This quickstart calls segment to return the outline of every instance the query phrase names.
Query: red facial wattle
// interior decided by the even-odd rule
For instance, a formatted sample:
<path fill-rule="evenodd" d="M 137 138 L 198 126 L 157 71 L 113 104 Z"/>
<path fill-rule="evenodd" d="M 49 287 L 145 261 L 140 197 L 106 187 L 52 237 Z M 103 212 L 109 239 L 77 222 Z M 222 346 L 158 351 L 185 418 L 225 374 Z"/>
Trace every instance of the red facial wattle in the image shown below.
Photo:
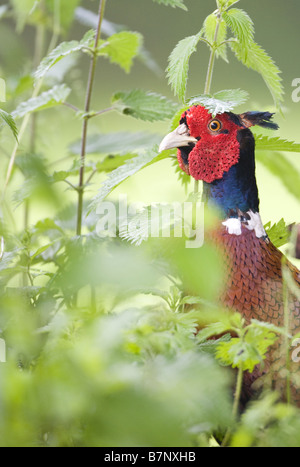
<path fill-rule="evenodd" d="M 218 115 L 216 118 L 221 124 L 220 130 L 214 133 L 209 129 L 209 125 L 213 118 L 206 109 L 200 106 L 193 106 L 181 116 L 186 122 L 189 129 L 190 136 L 200 139 L 188 156 L 188 165 L 186 165 L 182 159 L 181 150 L 178 150 L 178 160 L 181 168 L 197 180 L 202 180 L 209 183 L 222 178 L 225 173 L 234 165 L 239 161 L 240 153 L 240 146 L 237 137 L 237 132 L 242 128 L 231 120 L 227 114 Z"/>

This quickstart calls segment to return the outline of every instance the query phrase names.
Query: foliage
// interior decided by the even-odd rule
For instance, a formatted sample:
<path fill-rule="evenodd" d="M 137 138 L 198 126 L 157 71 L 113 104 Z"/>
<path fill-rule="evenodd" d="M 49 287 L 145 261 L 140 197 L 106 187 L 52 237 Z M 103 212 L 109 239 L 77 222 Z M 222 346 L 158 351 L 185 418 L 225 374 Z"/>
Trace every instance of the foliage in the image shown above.
<path fill-rule="evenodd" d="M 22 50 L 23 35 L 29 32 L 32 55 L 15 76 L 0 78 L 0 100 L 6 110 L 0 109 L 2 169 L 5 180 L 1 194 L 0 222 L 0 336 L 6 342 L 7 362 L 0 364 L 0 446 L 127 446 L 188 447 L 217 445 L 230 426 L 233 433 L 228 445 L 237 446 L 300 445 L 298 409 L 278 402 L 275 393 L 266 393 L 239 417 L 232 408 L 238 404 L 239 382 L 232 367 L 242 372 L 263 364 L 268 348 L 282 335 L 289 339 L 284 329 L 256 321 L 246 324 L 239 314 L 220 309 L 217 301 L 223 278 L 218 255 L 210 244 L 194 249 L 186 249 L 186 237 L 176 238 L 181 216 L 167 216 L 167 204 L 145 205 L 124 217 L 123 207 L 113 200 L 114 191 L 124 182 L 132 182 L 139 171 L 153 166 L 158 172 L 167 159 L 178 166 L 174 151 L 158 154 L 157 122 L 170 120 L 172 128 L 177 127 L 182 110 L 199 102 L 213 114 L 231 111 L 246 101 L 248 94 L 240 89 L 210 93 L 209 78 L 203 94 L 186 99 L 190 60 L 200 41 L 210 47 L 211 57 L 229 61 L 229 47 L 243 63 L 261 73 L 279 107 L 283 94 L 277 68 L 270 57 L 254 42 L 254 25 L 247 13 L 233 7 L 239 0 L 217 0 L 217 10 L 207 17 L 200 32 L 181 40 L 169 57 L 168 81 L 184 108 L 155 91 L 142 89 L 115 90 L 107 107 L 95 110 L 96 100 L 92 99 L 98 62 L 112 64 L 113 83 L 126 74 L 133 72 L 136 59 L 147 65 L 147 72 L 157 72 L 157 64 L 145 48 L 142 34 L 106 20 L 105 1 L 99 2 L 99 14 L 82 7 L 80 0 L 10 0 L 8 5 L 0 7 L 0 18 L 9 30 L 15 24 L 18 47 Z M 259 161 L 285 184 L 287 190 L 299 198 L 299 175 L 289 160 L 281 152 L 299 153 L 299 144 L 280 138 L 256 135 Z M 102 236 L 98 226 L 102 216 L 96 210 L 103 208 L 108 197 L 117 219 L 108 235 Z M 276 224 L 268 223 L 265 228 L 274 245 L 283 246 L 289 239 L 284 219 Z M 177 7 L 179 13 L 186 14 L 187 8 L 183 0 L 152 0 L 159 6 Z M 106 129 L 104 117 L 111 112 L 125 124 L 122 130 Z M 161 238 L 147 238 L 154 218 Z M 180 170 L 180 179 L 188 190 L 189 177 Z M 66 132 L 72 132 L 72 143 L 64 139 Z M 76 18 L 85 32 L 73 25 Z M 79 39 L 70 38 L 76 28 Z M 80 65 L 85 72 L 89 61 L 89 73 L 81 73 Z M 196 192 L 187 199 L 198 199 Z M 287 278 L 290 289 L 294 280 Z"/>
<path fill-rule="evenodd" d="M 175 95 L 184 101 L 186 90 L 190 57 L 195 52 L 199 41 L 206 42 L 213 54 L 212 57 L 220 57 L 227 61 L 227 48 L 229 45 L 239 61 L 249 68 L 251 68 L 261 74 L 273 97 L 276 106 L 279 107 L 283 97 L 283 89 L 281 79 L 279 75 L 280 71 L 271 58 L 254 40 L 254 26 L 252 20 L 246 12 L 240 9 L 234 8 L 229 9 L 235 2 L 219 2 L 219 9 L 207 18 L 204 23 L 204 26 L 199 33 L 184 39 L 179 42 L 169 57 L 168 78 Z M 233 34 L 233 38 L 227 39 L 227 28 Z M 208 81 L 206 85 L 211 85 Z"/>

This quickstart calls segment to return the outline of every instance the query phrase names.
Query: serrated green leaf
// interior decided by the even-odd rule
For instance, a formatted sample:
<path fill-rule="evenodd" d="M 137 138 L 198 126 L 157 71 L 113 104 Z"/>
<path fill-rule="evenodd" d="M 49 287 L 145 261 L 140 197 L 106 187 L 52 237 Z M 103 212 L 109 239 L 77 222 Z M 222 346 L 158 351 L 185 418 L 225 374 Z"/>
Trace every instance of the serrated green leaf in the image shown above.
<path fill-rule="evenodd" d="M 300 144 L 295 142 L 282 139 L 279 137 L 270 137 L 262 135 L 255 135 L 256 147 L 257 150 L 277 151 L 288 152 L 300 152 Z"/>
<path fill-rule="evenodd" d="M 189 106 L 195 105 L 199 104 L 203 106 L 211 113 L 213 117 L 219 114 L 226 112 L 232 111 L 235 107 L 244 103 L 248 98 L 248 93 L 242 90 L 239 89 L 235 90 L 227 90 L 221 91 L 213 95 L 204 95 L 196 96 L 189 100 L 188 105 Z"/>
<path fill-rule="evenodd" d="M 13 116 L 1 109 L 0 110 L 0 121 L 4 122 L 11 130 L 16 140 L 18 140 L 18 130 L 15 122 Z"/>
<path fill-rule="evenodd" d="M 34 112 L 50 108 L 58 105 L 64 102 L 67 98 L 71 91 L 71 89 L 64 84 L 58 85 L 49 90 L 44 92 L 39 96 L 28 100 L 20 104 L 17 108 L 12 114 L 14 118 L 18 119 L 23 117 L 30 112 Z"/>
<path fill-rule="evenodd" d="M 112 98 L 112 103 L 115 109 L 124 114 L 146 121 L 162 121 L 171 118 L 178 107 L 178 105 L 172 102 L 161 95 L 152 92 L 140 90 L 134 90 L 128 93 L 122 92 L 114 94 Z"/>
<path fill-rule="evenodd" d="M 91 207 L 95 209 L 99 203 L 103 201 L 112 191 L 124 181 L 142 169 L 154 163 L 169 157 L 166 151 L 158 155 L 158 150 L 155 146 L 155 148 L 139 155 L 128 161 L 126 163 L 110 173 L 107 179 L 103 184 L 97 195 L 93 200 Z"/>
<path fill-rule="evenodd" d="M 241 45 L 247 47 L 253 42 L 254 32 L 254 26 L 253 22 L 249 16 L 246 12 L 240 9 L 233 8 L 223 13 L 222 16 L 223 19 L 234 35 L 238 40 Z"/>
<path fill-rule="evenodd" d="M 212 339 L 201 342 L 198 344 L 198 348 L 200 352 L 202 352 L 215 356 L 218 346 L 221 342 L 229 342 L 231 338 L 231 334 L 225 334 L 225 335 L 217 339 Z"/>
<path fill-rule="evenodd" d="M 280 109 L 280 102 L 282 102 L 284 93 L 282 82 L 280 75 L 281 72 L 272 59 L 262 47 L 261 47 L 253 41 L 247 46 L 238 42 L 231 42 L 230 46 L 238 59 L 247 67 L 252 69 L 260 74 L 265 82 L 273 98 L 275 105 Z"/>
<path fill-rule="evenodd" d="M 278 335 L 287 335 L 286 330 L 282 327 L 277 326 L 272 323 L 260 321 L 252 318 L 250 326 L 248 326 L 248 328 L 253 330 L 257 329 L 260 331 L 264 331 L 274 333 Z"/>
<path fill-rule="evenodd" d="M 197 339 L 200 342 L 206 341 L 208 339 L 214 336 L 220 335 L 224 333 L 226 333 L 232 330 L 232 326 L 230 324 L 219 322 L 214 323 L 210 324 L 203 329 L 200 330 L 197 335 Z"/>
<path fill-rule="evenodd" d="M 135 157 L 135 154 L 126 154 L 124 155 L 110 155 L 106 157 L 103 161 L 97 163 L 96 167 L 99 173 L 100 172 L 110 172 L 116 169 L 122 165 L 127 161 L 132 158 Z"/>
<path fill-rule="evenodd" d="M 174 7 L 178 7 L 186 11 L 187 11 L 187 7 L 184 5 L 183 0 L 152 0 L 156 3 L 161 4 L 166 6 L 170 6 L 176 8 Z"/>
<path fill-rule="evenodd" d="M 86 151 L 87 154 L 98 154 L 121 155 L 132 153 L 138 154 L 143 150 L 159 143 L 162 135 L 143 132 L 137 132 L 133 133 L 129 132 L 113 132 L 115 133 L 98 134 L 92 135 L 88 137 Z M 81 141 L 72 144 L 69 149 L 74 154 L 80 154 L 81 146 Z"/>
<path fill-rule="evenodd" d="M 98 47 L 97 51 L 98 55 L 101 55 L 109 58 L 111 62 L 117 64 L 122 68 L 129 74 L 131 68 L 133 64 L 133 60 L 138 54 L 143 41 L 141 34 L 135 32 L 123 31 L 109 37 L 106 41 L 100 41 Z"/>
<path fill-rule="evenodd" d="M 285 222 L 283 218 L 277 223 L 273 223 L 275 224 L 271 225 L 271 221 L 264 226 L 264 227 L 269 238 L 274 245 L 278 248 L 288 243 L 290 237 L 290 233 Z"/>
<path fill-rule="evenodd" d="M 233 338 L 230 342 L 221 342 L 217 349 L 216 357 L 222 363 L 226 365 L 230 365 L 234 368 L 238 367 L 245 371 L 247 370 L 252 373 L 256 365 L 261 364 L 265 358 L 269 349 L 276 341 L 280 335 L 285 335 L 285 330 L 270 323 L 261 322 L 257 320 L 251 320 L 251 324 L 248 325 L 242 337 Z"/>
<path fill-rule="evenodd" d="M 266 151 L 262 152 L 258 151 L 256 154 L 256 159 L 260 162 L 274 175 L 279 178 L 288 191 L 299 201 L 300 197 L 300 173 L 296 168 L 283 154 L 276 152 L 268 152 Z"/>
<path fill-rule="evenodd" d="M 95 31 L 91 30 L 86 33 L 81 41 L 76 41 L 64 42 L 60 44 L 47 56 L 42 60 L 37 70 L 34 75 L 36 80 L 43 78 L 49 69 L 53 66 L 59 61 L 65 57 L 69 55 L 86 49 L 87 48 L 91 47 L 95 35 Z"/>
<path fill-rule="evenodd" d="M 187 37 L 179 42 L 171 53 L 169 59 L 169 64 L 167 70 L 167 75 L 169 83 L 170 84 L 175 95 L 179 97 L 183 102 L 185 98 L 187 84 L 189 65 L 189 61 L 191 56 L 196 50 L 197 45 L 201 37 L 201 32 L 199 34 Z"/>
<path fill-rule="evenodd" d="M 155 231 L 155 236 L 163 235 L 166 230 L 169 234 L 177 225 L 182 226 L 182 213 L 176 211 L 172 205 L 162 204 L 157 203 L 154 205 L 147 206 L 128 218 L 128 223 L 122 225 L 122 227 L 119 232 L 120 237 L 138 246 L 144 241 L 148 239 Z"/>

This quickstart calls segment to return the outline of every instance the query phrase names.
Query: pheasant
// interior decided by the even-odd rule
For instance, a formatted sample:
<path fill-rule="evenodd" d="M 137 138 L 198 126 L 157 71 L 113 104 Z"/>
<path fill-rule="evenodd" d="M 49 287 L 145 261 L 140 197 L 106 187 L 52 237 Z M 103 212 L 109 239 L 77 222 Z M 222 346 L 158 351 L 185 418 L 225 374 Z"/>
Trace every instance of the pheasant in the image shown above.
<path fill-rule="evenodd" d="M 284 326 L 284 296 L 282 270 L 282 253 L 273 245 L 265 231 L 259 212 L 259 198 L 255 172 L 255 140 L 250 128 L 255 125 L 271 129 L 278 129 L 278 125 L 272 121 L 273 114 L 266 112 L 247 112 L 239 115 L 228 112 L 213 117 L 204 107 L 196 104 L 182 114 L 179 127 L 162 140 L 159 150 L 178 148 L 178 161 L 182 170 L 197 180 L 203 180 L 204 201 L 209 205 L 215 206 L 220 214 L 219 226 L 209 235 L 221 253 L 226 278 L 222 294 L 219 298 L 222 304 L 231 309 L 240 312 L 248 323 L 253 319 L 272 323 L 278 326 Z M 281 393 L 283 398 L 286 393 L 286 355 L 282 350 L 282 342 L 278 341 L 268 354 L 263 369 L 257 366 L 254 372 L 245 374 L 243 391 L 244 399 L 249 399 L 263 382 Z M 300 332 L 300 301 L 290 293 L 289 298 L 290 323 L 290 335 Z M 295 281 L 296 287 L 300 287 L 300 271 L 286 259 L 286 265 Z M 291 388 L 294 402 L 300 406 L 300 387 L 295 384 Z M 298 364 L 291 362 L 291 370 L 297 378 Z"/>

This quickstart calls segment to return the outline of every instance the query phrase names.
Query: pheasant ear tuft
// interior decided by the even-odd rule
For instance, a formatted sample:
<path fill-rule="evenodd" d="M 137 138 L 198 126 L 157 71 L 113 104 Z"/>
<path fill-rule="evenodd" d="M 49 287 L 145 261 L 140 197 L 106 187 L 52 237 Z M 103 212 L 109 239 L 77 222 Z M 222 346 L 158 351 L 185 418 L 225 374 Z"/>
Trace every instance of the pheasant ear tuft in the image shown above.
<path fill-rule="evenodd" d="M 247 112 L 239 116 L 243 124 L 246 128 L 248 128 L 252 126 L 258 125 L 262 127 L 271 129 L 276 130 L 280 127 L 275 123 L 271 121 L 273 117 L 274 113 L 267 112 L 263 112 L 253 111 L 251 112 Z"/>

